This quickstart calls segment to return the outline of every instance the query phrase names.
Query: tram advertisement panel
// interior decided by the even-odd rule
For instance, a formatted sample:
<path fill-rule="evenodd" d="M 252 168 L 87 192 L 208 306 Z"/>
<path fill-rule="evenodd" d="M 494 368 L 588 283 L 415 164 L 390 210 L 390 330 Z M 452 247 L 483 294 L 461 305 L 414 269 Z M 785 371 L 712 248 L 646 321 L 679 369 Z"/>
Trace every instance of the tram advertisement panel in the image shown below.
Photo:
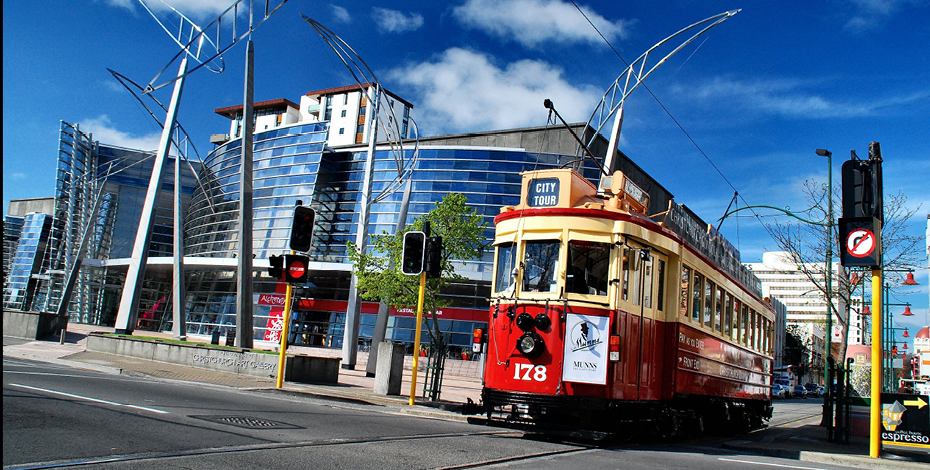
<path fill-rule="evenodd" d="M 566 319 L 566 336 L 564 344 L 562 380 L 566 382 L 572 382 L 605 385 L 607 376 L 608 341 L 609 335 L 609 317 L 594 316 L 569 313 Z"/>
<path fill-rule="evenodd" d="M 930 396 L 913 394 L 893 394 L 881 393 L 882 413 L 882 429 L 881 438 L 884 444 L 889 444 L 911 446 L 926 448 L 930 448 L 930 405 Z"/>

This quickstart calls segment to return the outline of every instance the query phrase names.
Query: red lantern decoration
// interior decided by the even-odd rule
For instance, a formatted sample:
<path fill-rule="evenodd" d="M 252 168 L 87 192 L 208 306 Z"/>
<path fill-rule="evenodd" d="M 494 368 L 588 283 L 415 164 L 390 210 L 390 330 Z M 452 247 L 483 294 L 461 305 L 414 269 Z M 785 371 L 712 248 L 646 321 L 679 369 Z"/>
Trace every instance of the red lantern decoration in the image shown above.
<path fill-rule="evenodd" d="M 915 315 L 911 312 L 910 307 L 911 306 L 906 306 L 905 311 L 901 314 L 904 316 L 912 316 Z"/>
<path fill-rule="evenodd" d="M 919 285 L 914 278 L 913 274 L 912 272 L 908 272 L 906 278 L 903 282 L 904 285 L 914 286 Z"/>
<path fill-rule="evenodd" d="M 865 305 L 865 306 L 860 313 L 861 316 L 871 315 L 871 313 L 870 309 L 868 305 Z"/>
<path fill-rule="evenodd" d="M 910 337 L 908 333 L 908 331 L 905 327 L 904 334 L 901 336 L 906 338 L 909 337 Z"/>

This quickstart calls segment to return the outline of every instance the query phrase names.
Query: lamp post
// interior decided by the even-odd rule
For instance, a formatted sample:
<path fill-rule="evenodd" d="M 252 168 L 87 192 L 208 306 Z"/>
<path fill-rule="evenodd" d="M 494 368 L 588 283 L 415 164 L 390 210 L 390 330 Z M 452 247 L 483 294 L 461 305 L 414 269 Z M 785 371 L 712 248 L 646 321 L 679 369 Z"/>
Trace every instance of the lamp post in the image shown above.
<path fill-rule="evenodd" d="M 832 264 L 833 252 L 832 248 L 833 238 L 833 205 L 832 182 L 832 153 L 825 149 L 816 149 L 815 153 L 819 156 L 826 157 L 828 161 L 828 182 L 827 189 L 828 211 L 828 218 L 826 226 L 828 234 L 827 249 L 825 262 L 826 312 L 827 316 L 826 323 L 824 354 L 823 360 L 825 365 L 823 372 L 824 376 L 825 391 L 824 396 L 824 416 L 826 419 L 828 406 L 831 409 L 832 393 L 832 384 L 828 383 L 829 379 L 829 372 L 826 366 L 828 358 L 832 357 L 832 319 L 833 315 L 832 306 Z"/>

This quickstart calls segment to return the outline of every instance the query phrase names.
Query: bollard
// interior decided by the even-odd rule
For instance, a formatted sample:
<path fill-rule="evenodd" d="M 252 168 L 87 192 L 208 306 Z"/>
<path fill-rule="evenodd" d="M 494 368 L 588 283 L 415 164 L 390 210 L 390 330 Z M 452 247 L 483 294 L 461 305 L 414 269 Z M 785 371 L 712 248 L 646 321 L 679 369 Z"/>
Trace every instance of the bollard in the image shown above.
<path fill-rule="evenodd" d="M 61 345 L 65 344 L 66 332 L 66 328 L 62 328 L 60 331 L 60 343 Z"/>

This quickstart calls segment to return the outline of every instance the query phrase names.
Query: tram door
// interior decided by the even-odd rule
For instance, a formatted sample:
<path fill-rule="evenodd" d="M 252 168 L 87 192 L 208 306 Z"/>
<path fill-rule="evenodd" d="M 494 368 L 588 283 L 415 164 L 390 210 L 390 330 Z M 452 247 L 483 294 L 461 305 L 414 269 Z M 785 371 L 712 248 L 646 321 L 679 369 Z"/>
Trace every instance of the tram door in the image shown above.
<path fill-rule="evenodd" d="M 615 398 L 631 400 L 658 399 L 661 379 L 659 366 L 663 358 L 662 322 L 657 321 L 660 311 L 664 309 L 664 279 L 667 262 L 665 257 L 646 246 L 628 241 L 619 254 L 620 269 L 616 304 L 619 308 L 615 325 L 615 333 L 621 336 L 621 359 L 615 366 L 614 372 L 617 386 L 614 392 Z"/>

